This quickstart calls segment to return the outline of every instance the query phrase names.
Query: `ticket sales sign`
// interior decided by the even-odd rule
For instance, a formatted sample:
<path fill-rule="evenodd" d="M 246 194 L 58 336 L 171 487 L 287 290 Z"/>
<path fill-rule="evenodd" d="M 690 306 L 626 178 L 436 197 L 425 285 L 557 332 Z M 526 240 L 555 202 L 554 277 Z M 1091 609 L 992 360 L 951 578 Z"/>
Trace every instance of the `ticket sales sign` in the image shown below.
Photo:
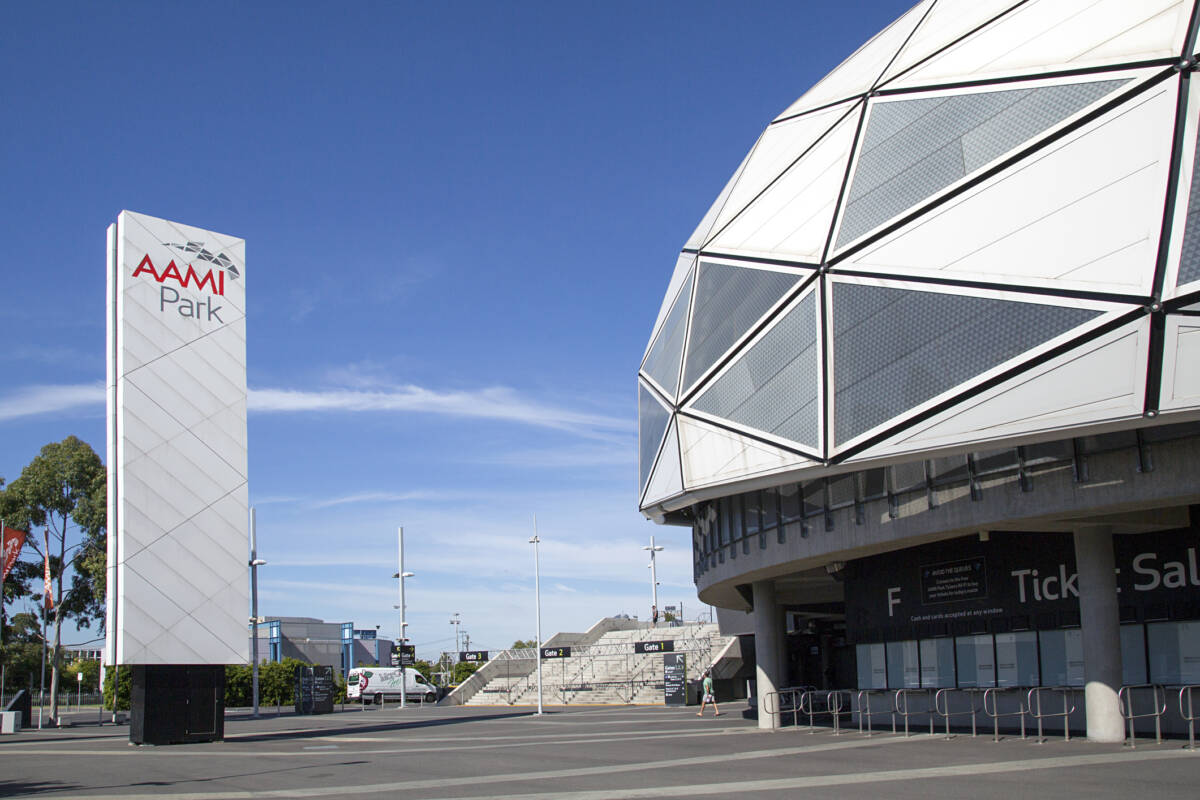
<path fill-rule="evenodd" d="M 228 664 L 248 661 L 246 554 L 248 549 L 245 330 L 245 244 L 242 239 L 125 210 L 108 230 L 107 381 L 108 546 L 106 664 Z"/>

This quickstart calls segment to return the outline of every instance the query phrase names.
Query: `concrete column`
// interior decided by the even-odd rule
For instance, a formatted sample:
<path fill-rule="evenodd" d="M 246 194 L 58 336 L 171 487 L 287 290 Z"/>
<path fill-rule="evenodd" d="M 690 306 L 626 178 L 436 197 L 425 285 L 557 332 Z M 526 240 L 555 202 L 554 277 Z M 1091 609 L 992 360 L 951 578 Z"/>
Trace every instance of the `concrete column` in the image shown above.
<path fill-rule="evenodd" d="M 780 667 L 783 660 L 784 633 L 780 610 L 777 604 L 774 581 L 753 582 L 754 619 L 758 721 L 759 728 L 770 729 L 781 727 L 777 701 L 774 702 L 773 714 L 764 710 L 763 697 L 779 688 L 784 676 Z"/>
<path fill-rule="evenodd" d="M 1078 573 L 1078 584 L 1084 668 L 1087 739 L 1100 742 L 1121 742 L 1124 738 L 1124 722 L 1117 696 L 1122 682 L 1122 664 L 1113 535 L 1109 527 L 1079 528 L 1073 533 Z"/>

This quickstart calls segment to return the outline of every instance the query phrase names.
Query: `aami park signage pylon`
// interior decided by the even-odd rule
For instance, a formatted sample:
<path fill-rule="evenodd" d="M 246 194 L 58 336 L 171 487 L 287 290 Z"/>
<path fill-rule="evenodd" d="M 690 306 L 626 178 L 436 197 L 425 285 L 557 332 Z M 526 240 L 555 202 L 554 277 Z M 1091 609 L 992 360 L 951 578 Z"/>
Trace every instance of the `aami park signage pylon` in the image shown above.
<path fill-rule="evenodd" d="M 245 242 L 241 239 L 124 210 L 108 229 L 107 382 L 108 543 L 106 664 L 133 671 L 132 741 L 162 744 L 223 739 L 224 664 L 248 663 L 247 581 L 248 521 L 245 336 Z"/>

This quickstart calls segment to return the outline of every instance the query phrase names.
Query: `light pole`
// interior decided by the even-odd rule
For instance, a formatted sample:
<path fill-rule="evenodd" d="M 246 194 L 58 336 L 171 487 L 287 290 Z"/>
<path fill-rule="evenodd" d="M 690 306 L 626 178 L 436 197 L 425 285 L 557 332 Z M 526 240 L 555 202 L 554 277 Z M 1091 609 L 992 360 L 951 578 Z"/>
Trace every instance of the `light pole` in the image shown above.
<path fill-rule="evenodd" d="M 256 718 L 260 717 L 259 708 L 259 664 L 257 628 L 261 620 L 258 613 L 257 568 L 268 563 L 257 557 L 256 538 L 256 509 L 252 507 L 250 511 L 250 557 L 249 564 L 251 576 L 251 597 L 252 601 L 251 620 L 252 680 L 252 716 Z"/>
<path fill-rule="evenodd" d="M 454 658 L 456 664 L 458 662 L 460 649 L 460 639 L 459 637 L 461 621 L 459 612 L 454 612 L 449 622 L 451 625 L 455 626 L 455 649 Z"/>
<path fill-rule="evenodd" d="M 398 571 L 393 577 L 399 579 L 399 603 L 393 607 L 400 610 L 400 652 L 399 657 L 401 669 L 401 709 L 406 707 L 406 669 L 405 662 L 406 629 L 407 623 L 405 619 L 405 599 L 404 582 L 406 578 L 413 577 L 414 573 L 404 571 L 403 527 L 398 527 Z"/>
<path fill-rule="evenodd" d="M 655 554 L 663 550 L 663 546 L 656 546 L 654 543 L 654 536 L 650 535 L 650 546 L 643 546 L 642 549 L 650 552 L 650 562 L 649 567 L 651 571 L 652 597 L 652 612 L 657 612 L 657 589 L 658 583 L 656 577 L 656 565 Z"/>
<path fill-rule="evenodd" d="M 542 647 L 540 617 L 540 589 L 539 546 L 540 540 L 537 534 L 536 515 L 534 515 L 534 535 L 528 540 L 534 547 L 535 575 L 536 636 L 537 644 L 536 662 L 538 697 L 538 715 L 543 715 L 542 666 Z"/>

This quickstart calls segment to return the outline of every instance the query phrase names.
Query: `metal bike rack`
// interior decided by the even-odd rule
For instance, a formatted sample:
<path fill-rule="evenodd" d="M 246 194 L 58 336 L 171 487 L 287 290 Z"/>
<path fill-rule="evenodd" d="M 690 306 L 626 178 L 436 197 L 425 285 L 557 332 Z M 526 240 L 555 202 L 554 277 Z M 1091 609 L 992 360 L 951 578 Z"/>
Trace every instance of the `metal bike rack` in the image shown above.
<path fill-rule="evenodd" d="M 910 736 L 909 727 L 909 717 L 914 714 L 927 713 L 929 716 L 930 734 L 934 734 L 934 697 L 931 689 L 910 689 L 906 688 L 896 690 L 894 701 L 895 712 L 904 719 L 904 734 L 906 738 Z M 927 706 L 923 709 L 911 709 L 909 705 L 909 698 L 914 696 L 924 696 Z"/>
<path fill-rule="evenodd" d="M 800 694 L 799 707 L 800 713 L 807 714 L 809 721 L 808 734 L 815 733 L 814 720 L 815 716 L 830 713 L 828 706 L 829 693 L 813 689 L 804 691 Z M 823 707 L 817 708 L 818 701 L 822 703 Z"/>
<path fill-rule="evenodd" d="M 889 707 L 885 710 L 874 710 L 871 705 L 871 698 L 875 696 L 887 696 L 891 694 L 888 690 L 860 690 L 857 694 L 857 698 L 859 721 L 859 732 L 863 734 L 863 719 L 865 715 L 867 723 L 865 735 L 869 737 L 873 735 L 872 730 L 872 716 L 886 713 L 890 715 L 892 723 L 892 732 L 896 734 L 896 718 L 893 705 L 889 703 Z"/>
<path fill-rule="evenodd" d="M 765 694 L 760 701 L 760 712 L 772 714 L 778 713 L 782 714 L 790 709 L 793 714 L 793 726 L 798 728 L 798 716 L 800 712 L 801 699 L 804 693 L 813 687 L 793 687 L 785 688 Z"/>
<path fill-rule="evenodd" d="M 1185 685 L 1180 688 L 1179 697 L 1179 709 L 1181 717 L 1188 723 L 1188 744 L 1186 749 L 1191 750 L 1195 750 L 1195 735 L 1194 730 L 1197 717 L 1194 712 L 1193 701 L 1193 691 L 1200 689 L 1200 685 Z M 1185 709 L 1185 696 L 1186 698 L 1186 712 Z"/>
<path fill-rule="evenodd" d="M 1155 721 L 1156 739 L 1156 744 L 1162 744 L 1161 725 L 1161 719 L 1166 709 L 1166 691 L 1164 686 L 1157 684 L 1123 685 L 1118 694 L 1118 698 L 1123 715 L 1128 722 L 1128 746 L 1132 749 L 1136 749 L 1136 737 L 1134 727 L 1134 720 L 1142 718 L 1153 717 Z M 1153 702 L 1153 710 L 1145 713 L 1135 714 L 1133 700 L 1136 690 L 1150 690 Z"/>
<path fill-rule="evenodd" d="M 965 716 L 969 714 L 971 718 L 972 737 L 977 737 L 977 714 L 981 709 L 976 703 L 974 695 L 980 694 L 979 690 L 944 688 L 938 690 L 934 696 L 934 711 L 945 719 L 945 738 L 948 740 L 952 738 L 950 731 L 950 721 L 952 716 Z M 950 699 L 956 691 L 964 694 L 970 700 L 970 708 L 965 710 L 952 711 L 950 707 Z"/>
<path fill-rule="evenodd" d="M 999 718 L 1004 717 L 1017 716 L 1020 720 L 1022 741 L 1026 739 L 1025 716 L 1027 710 L 1025 706 L 1025 696 L 1019 688 L 1003 688 L 993 687 L 985 690 L 983 697 L 983 710 L 985 714 L 993 719 L 993 742 L 999 742 Z M 1019 704 L 1019 710 L 1012 712 L 998 712 L 998 698 L 1005 694 L 1016 696 Z M 989 698 L 991 698 L 991 705 L 989 711 Z"/>
<path fill-rule="evenodd" d="M 852 714 L 852 698 L 849 690 L 833 690 L 828 692 L 826 700 L 826 706 L 833 720 L 834 736 L 841 735 L 840 722 L 840 716 Z"/>
<path fill-rule="evenodd" d="M 1037 720 L 1037 744 L 1044 744 L 1046 740 L 1043 736 L 1043 718 L 1062 717 L 1064 726 L 1064 741 L 1070 741 L 1069 722 L 1069 715 L 1075 711 L 1075 706 L 1070 700 L 1076 689 L 1072 687 L 1044 687 L 1040 686 L 1031 688 L 1027 695 L 1027 706 L 1030 715 Z M 1044 712 L 1042 705 L 1042 695 L 1047 692 L 1061 694 L 1063 711 L 1059 712 Z"/>

